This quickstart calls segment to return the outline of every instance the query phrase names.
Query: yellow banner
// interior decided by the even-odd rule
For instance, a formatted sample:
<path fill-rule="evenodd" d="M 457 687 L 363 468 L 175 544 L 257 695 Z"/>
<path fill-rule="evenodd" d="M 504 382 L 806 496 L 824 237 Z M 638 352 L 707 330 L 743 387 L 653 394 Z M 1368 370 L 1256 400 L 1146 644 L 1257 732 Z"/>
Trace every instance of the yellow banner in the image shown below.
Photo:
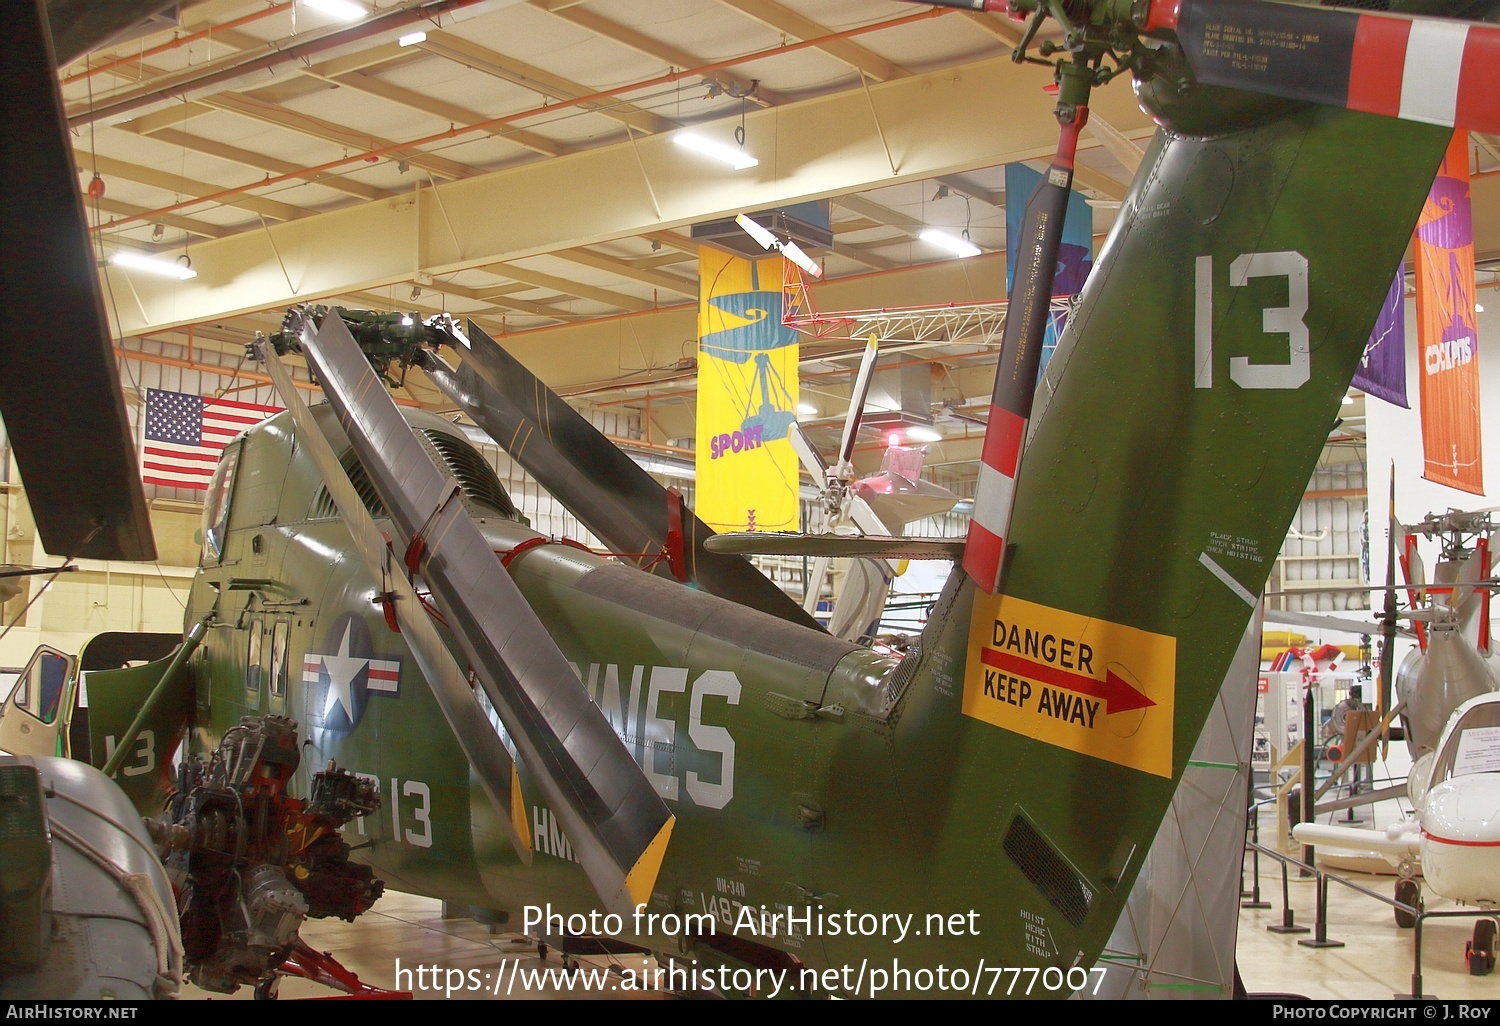
<path fill-rule="evenodd" d="M 973 610 L 962 712 L 979 720 L 1059 747 L 1164 777 L 1172 776 L 1176 638 L 1003 596 L 977 593 Z"/>
<path fill-rule="evenodd" d="M 795 531 L 799 529 L 799 463 L 787 435 L 795 421 L 798 396 L 798 335 L 782 324 L 782 259 L 749 261 L 709 247 L 700 248 L 700 286 L 695 513 L 714 531 Z"/>

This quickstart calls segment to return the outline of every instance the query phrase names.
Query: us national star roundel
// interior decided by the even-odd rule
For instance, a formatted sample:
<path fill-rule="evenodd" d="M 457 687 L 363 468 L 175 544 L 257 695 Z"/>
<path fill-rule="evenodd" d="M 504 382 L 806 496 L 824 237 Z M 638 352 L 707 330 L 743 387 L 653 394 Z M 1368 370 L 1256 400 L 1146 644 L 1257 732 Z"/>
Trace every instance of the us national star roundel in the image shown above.
<path fill-rule="evenodd" d="M 348 733 L 358 726 L 372 697 L 399 697 L 400 660 L 376 658 L 369 629 L 363 618 L 348 612 L 336 620 L 320 647 L 322 651 L 310 651 L 304 656 L 303 683 L 309 687 L 312 700 L 310 714 L 314 725 L 340 733 Z"/>

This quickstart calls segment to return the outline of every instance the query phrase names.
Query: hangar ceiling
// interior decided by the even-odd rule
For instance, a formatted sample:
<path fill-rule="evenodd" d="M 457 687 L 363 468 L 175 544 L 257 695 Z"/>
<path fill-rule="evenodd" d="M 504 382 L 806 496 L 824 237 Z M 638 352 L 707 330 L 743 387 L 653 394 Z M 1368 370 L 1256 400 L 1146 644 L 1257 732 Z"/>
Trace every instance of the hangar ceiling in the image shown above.
<path fill-rule="evenodd" d="M 81 177 L 101 248 L 101 260 L 122 248 L 190 262 L 198 277 L 180 282 L 104 264 L 106 302 L 127 352 L 138 337 L 191 341 L 192 351 L 237 354 L 257 330 L 274 330 L 289 303 L 315 302 L 473 317 L 564 396 L 641 413 L 648 437 L 663 441 L 691 435 L 698 246 L 688 238 L 694 222 L 810 199 L 829 199 L 834 244 L 813 254 L 827 271 L 814 299 L 824 310 L 933 305 L 1004 298 L 1005 163 L 1050 157 L 1056 138 L 1046 68 L 1010 61 L 1021 26 L 1006 17 L 877 0 L 446 0 L 349 4 L 345 16 L 328 13 L 329 0 L 211 0 L 180 5 L 175 26 L 156 18 L 150 30 L 85 56 L 60 71 Z M 993 351 L 982 339 L 942 339 L 904 347 L 892 360 L 928 363 L 944 441 L 930 460 L 959 464 L 976 457 Z M 1154 129 L 1123 82 L 1098 90 L 1077 173 L 1101 241 Z M 803 382 L 821 424 L 843 419 L 854 346 L 833 341 L 804 346 Z M 1476 248 L 1482 258 L 1500 258 L 1500 140 L 1474 135 Z M 738 172 L 672 144 L 687 128 L 754 155 L 760 164 Z M 916 237 L 925 226 L 967 233 L 985 255 L 960 261 Z M 405 388 L 409 400 L 445 410 L 447 401 L 416 374 Z"/>

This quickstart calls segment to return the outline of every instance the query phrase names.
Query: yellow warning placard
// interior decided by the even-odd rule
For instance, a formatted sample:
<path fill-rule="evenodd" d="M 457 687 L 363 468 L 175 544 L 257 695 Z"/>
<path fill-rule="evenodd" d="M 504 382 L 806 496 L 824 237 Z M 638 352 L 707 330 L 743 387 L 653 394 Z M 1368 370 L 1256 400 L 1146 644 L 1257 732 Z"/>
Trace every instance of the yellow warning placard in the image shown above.
<path fill-rule="evenodd" d="M 1176 656 L 1176 638 L 1005 596 L 980 593 L 975 597 L 961 711 L 981 721 L 1060 747 L 1164 777 L 1172 776 Z"/>

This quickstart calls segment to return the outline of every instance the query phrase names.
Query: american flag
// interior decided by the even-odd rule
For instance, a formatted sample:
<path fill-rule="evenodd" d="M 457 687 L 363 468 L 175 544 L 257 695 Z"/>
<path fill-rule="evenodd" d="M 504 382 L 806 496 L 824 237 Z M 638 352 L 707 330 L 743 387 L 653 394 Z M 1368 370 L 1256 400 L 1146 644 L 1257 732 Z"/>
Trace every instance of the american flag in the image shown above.
<path fill-rule="evenodd" d="M 144 443 L 141 462 L 143 483 L 186 489 L 205 490 L 225 444 L 243 430 L 280 411 L 278 407 L 147 388 Z"/>

